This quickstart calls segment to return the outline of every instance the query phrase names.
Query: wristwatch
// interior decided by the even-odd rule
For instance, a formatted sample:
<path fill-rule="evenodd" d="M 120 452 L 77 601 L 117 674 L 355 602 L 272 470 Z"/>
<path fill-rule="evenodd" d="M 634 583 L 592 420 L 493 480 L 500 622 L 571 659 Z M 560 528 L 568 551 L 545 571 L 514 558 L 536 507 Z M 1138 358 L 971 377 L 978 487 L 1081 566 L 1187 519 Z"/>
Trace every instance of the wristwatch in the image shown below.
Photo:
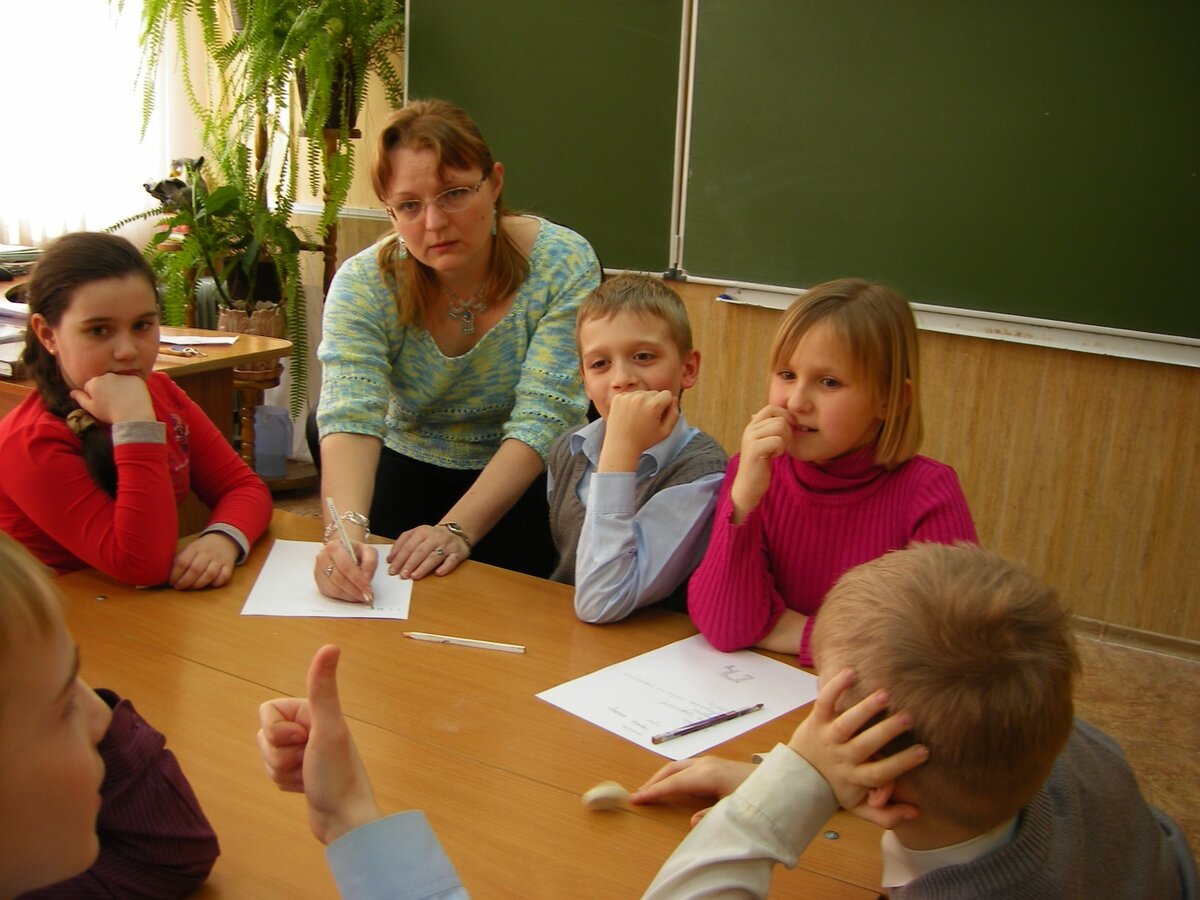
<path fill-rule="evenodd" d="M 456 522 L 442 522 L 437 527 L 445 527 L 451 534 L 463 540 L 469 551 L 473 548 L 471 541 L 460 524 Z"/>

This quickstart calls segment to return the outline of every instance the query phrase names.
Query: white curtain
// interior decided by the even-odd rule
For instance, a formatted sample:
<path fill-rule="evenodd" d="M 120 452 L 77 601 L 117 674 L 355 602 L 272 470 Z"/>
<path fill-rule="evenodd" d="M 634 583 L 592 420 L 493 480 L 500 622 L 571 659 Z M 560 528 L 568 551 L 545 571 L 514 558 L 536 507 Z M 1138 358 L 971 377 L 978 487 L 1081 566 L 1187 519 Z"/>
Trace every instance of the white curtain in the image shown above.
<path fill-rule="evenodd" d="M 4 72 L 6 119 L 0 144 L 0 243 L 40 244 L 70 230 L 100 230 L 125 217 L 156 205 L 141 185 L 167 176 L 171 158 L 197 154 L 189 122 L 175 124 L 176 139 L 172 140 L 171 121 L 182 110 L 190 120 L 188 109 L 167 86 L 180 80 L 167 64 L 161 74 L 155 115 L 142 139 L 142 95 L 136 83 L 141 59 L 139 41 L 141 0 L 125 0 L 122 12 L 104 0 L 41 0 L 4 4 L 5 55 L 0 70 Z M 140 246 L 148 238 L 153 226 L 147 222 L 122 232 Z"/>

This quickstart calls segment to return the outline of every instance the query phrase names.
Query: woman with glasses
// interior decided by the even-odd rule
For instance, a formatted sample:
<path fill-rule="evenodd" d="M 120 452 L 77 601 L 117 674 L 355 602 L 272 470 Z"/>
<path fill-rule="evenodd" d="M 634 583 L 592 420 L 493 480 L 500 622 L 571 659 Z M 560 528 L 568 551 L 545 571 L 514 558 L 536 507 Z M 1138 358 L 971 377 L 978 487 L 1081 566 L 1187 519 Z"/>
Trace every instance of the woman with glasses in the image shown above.
<path fill-rule="evenodd" d="M 361 601 L 377 564 L 404 578 L 447 574 L 467 557 L 545 577 L 555 562 L 545 497 L 544 458 L 557 437 L 586 417 L 574 337 L 575 315 L 581 299 L 600 282 L 600 265 L 590 245 L 578 234 L 538 217 L 508 213 L 502 203 L 504 172 L 466 111 L 443 101 L 421 101 L 391 114 L 378 139 L 371 173 L 373 186 L 391 221 L 394 233 L 345 262 L 333 280 L 325 308 L 319 357 L 324 367 L 318 417 L 322 495 L 331 499 L 351 542 L 342 541 L 331 513 L 326 511 L 326 543 L 316 558 L 315 579 L 325 596 Z M 364 541 L 368 531 L 396 539 L 382 564 Z"/>

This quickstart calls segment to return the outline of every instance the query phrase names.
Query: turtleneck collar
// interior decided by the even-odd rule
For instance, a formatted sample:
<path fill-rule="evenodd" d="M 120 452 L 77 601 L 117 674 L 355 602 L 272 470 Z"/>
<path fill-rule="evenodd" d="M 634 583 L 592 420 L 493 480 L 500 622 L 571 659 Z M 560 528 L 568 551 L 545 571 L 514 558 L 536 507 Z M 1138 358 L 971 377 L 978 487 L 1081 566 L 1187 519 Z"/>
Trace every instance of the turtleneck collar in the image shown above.
<path fill-rule="evenodd" d="M 832 493 L 861 488 L 878 478 L 885 471 L 874 460 L 875 444 L 871 444 L 819 465 L 809 462 L 791 459 L 792 468 L 799 482 L 808 490 L 823 493 Z"/>

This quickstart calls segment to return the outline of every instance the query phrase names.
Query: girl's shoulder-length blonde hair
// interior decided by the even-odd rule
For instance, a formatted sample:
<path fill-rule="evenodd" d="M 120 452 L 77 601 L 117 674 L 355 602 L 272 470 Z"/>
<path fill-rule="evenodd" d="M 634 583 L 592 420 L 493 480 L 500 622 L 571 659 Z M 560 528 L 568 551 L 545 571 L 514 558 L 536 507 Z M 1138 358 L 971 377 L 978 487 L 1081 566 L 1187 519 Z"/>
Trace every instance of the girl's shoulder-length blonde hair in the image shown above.
<path fill-rule="evenodd" d="M 484 178 L 491 176 L 495 163 L 491 150 L 474 121 L 458 106 L 442 100 L 416 100 L 389 115 L 377 139 L 371 171 L 372 186 L 379 200 L 386 204 L 388 187 L 393 176 L 392 151 L 401 148 L 433 151 L 440 169 L 480 169 Z M 439 288 L 435 273 L 410 254 L 404 259 L 399 258 L 397 241 L 384 239 L 375 255 L 384 281 L 392 287 L 401 325 L 420 325 L 436 298 Z M 511 237 L 504 224 L 505 209 L 501 192 L 495 200 L 495 232 L 483 296 L 492 299 L 502 298 L 516 291 L 529 275 L 529 262 Z"/>
<path fill-rule="evenodd" d="M 854 278 L 846 278 L 822 283 L 808 290 L 789 307 L 779 324 L 770 355 L 772 371 L 785 363 L 793 354 L 803 336 L 817 324 L 829 324 L 844 341 L 858 374 L 874 387 L 876 397 L 885 407 L 885 418 L 876 442 L 875 456 L 877 464 L 890 470 L 912 458 L 918 452 L 923 435 L 919 398 L 919 359 L 915 319 L 908 301 L 892 288 Z"/>

